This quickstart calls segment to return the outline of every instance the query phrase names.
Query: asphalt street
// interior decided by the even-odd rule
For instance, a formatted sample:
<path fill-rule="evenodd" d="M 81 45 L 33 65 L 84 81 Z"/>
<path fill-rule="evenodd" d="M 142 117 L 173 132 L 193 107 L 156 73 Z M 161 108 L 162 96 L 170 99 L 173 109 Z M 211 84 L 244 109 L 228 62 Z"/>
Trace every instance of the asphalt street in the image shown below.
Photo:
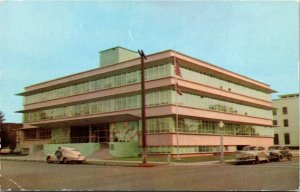
<path fill-rule="evenodd" d="M 217 190 L 221 191 L 228 190 L 279 190 L 283 191 L 290 190 L 297 190 L 299 187 L 299 165 L 298 158 L 294 158 L 292 161 L 274 162 L 255 165 L 209 165 L 203 166 L 186 164 L 178 165 L 161 165 L 147 168 L 139 167 L 108 166 L 79 164 L 49 164 L 42 162 L 9 161 L 1 160 L 1 176 L 0 178 L 1 190 L 100 190 L 179 190 L 183 191 L 190 190 L 206 190 L 204 191 Z"/>

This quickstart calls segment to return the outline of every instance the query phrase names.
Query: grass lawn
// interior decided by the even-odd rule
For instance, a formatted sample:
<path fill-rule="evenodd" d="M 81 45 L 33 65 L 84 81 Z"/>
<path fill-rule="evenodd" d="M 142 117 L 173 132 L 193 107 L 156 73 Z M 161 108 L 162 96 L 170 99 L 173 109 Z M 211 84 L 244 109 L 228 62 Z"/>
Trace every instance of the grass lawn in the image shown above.
<path fill-rule="evenodd" d="M 220 160 L 220 156 L 218 155 L 212 155 L 214 156 L 210 156 L 192 157 L 184 157 L 178 160 L 177 161 L 176 156 L 170 159 L 171 162 L 178 162 L 189 163 L 194 162 L 211 161 L 216 161 Z M 149 156 L 151 157 L 147 157 L 147 161 L 150 162 L 167 162 L 168 160 L 167 156 L 157 157 L 153 157 Z M 114 158 L 110 160 L 128 161 L 142 161 L 142 158 L 140 157 L 133 157 L 129 158 Z M 230 159 L 234 159 L 236 155 L 232 154 L 227 154 L 229 155 L 224 155 L 224 158 L 225 160 Z"/>

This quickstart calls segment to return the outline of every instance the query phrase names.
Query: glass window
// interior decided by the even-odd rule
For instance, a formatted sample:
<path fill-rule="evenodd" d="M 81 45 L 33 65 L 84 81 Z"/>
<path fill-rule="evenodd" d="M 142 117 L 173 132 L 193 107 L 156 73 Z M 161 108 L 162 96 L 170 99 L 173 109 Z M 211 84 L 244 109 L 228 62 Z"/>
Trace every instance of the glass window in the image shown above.
<path fill-rule="evenodd" d="M 288 121 L 288 119 L 284 119 L 283 121 L 284 125 L 284 127 L 288 127 L 289 126 Z"/>
<path fill-rule="evenodd" d="M 277 145 L 279 144 L 279 141 L 278 134 L 274 134 L 274 144 Z"/>
<path fill-rule="evenodd" d="M 290 137 L 289 133 L 285 133 L 284 136 L 285 144 L 290 144 Z"/>
<path fill-rule="evenodd" d="M 36 129 L 32 129 L 28 130 L 24 130 L 24 139 L 27 140 L 33 139 L 37 139 L 36 133 Z"/>
<path fill-rule="evenodd" d="M 277 125 L 277 120 L 273 120 L 273 125 Z"/>
<path fill-rule="evenodd" d="M 283 114 L 287 114 L 288 112 L 288 111 L 287 107 L 283 107 L 282 110 Z"/>
<path fill-rule="evenodd" d="M 49 128 L 41 128 L 43 129 L 39 129 L 39 138 L 42 139 L 46 139 L 51 138 L 51 129 Z"/>

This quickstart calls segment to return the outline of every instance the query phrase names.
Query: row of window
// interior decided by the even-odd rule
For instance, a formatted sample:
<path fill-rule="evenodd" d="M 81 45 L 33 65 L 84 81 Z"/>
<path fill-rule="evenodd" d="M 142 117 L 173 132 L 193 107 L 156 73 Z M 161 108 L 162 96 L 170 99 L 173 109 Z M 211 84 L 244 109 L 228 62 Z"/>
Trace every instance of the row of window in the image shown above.
<path fill-rule="evenodd" d="M 179 154 L 183 154 L 198 153 L 208 153 L 219 152 L 220 148 L 219 146 L 179 146 L 178 149 Z M 177 147 L 175 146 L 158 146 L 154 147 L 146 147 L 146 152 L 149 154 L 153 153 L 158 154 L 176 154 L 177 152 Z M 142 153 L 142 148 L 140 148 L 140 153 Z M 225 146 L 224 147 L 226 152 L 227 147 Z"/>
<path fill-rule="evenodd" d="M 43 128 L 39 129 L 32 129 L 24 130 L 23 132 L 24 136 L 24 140 L 28 140 L 41 139 L 50 139 L 51 137 L 51 129 L 49 128 Z"/>
<path fill-rule="evenodd" d="M 286 107 L 282 107 L 282 114 L 288 114 L 288 108 Z M 277 115 L 277 109 L 273 109 L 273 114 L 274 116 Z"/>
<path fill-rule="evenodd" d="M 226 90 L 234 92 L 245 95 L 251 96 L 257 98 L 270 101 L 271 95 L 263 92 L 259 90 L 252 89 L 242 85 L 243 84 L 238 84 L 231 81 L 225 80 L 212 75 L 190 69 L 182 68 L 181 72 L 184 79 L 199 83 Z"/>
<path fill-rule="evenodd" d="M 141 74 L 140 70 L 135 70 L 137 71 L 133 71 L 99 79 L 78 84 L 48 91 L 24 97 L 24 105 L 28 104 L 50 100 L 69 96 L 79 94 L 122 86 L 140 82 L 141 80 Z M 269 100 L 270 98 L 270 94 L 267 94 L 260 91 L 256 90 L 222 79 L 216 77 L 199 71 L 194 71 L 187 69 L 181 67 L 181 72 L 184 79 L 200 83 L 209 85 L 214 87 L 221 88 L 232 87 L 227 89 L 229 90 L 238 93 L 251 96 L 256 96 L 254 97 Z M 145 80 L 151 80 L 170 76 L 174 74 L 173 67 L 172 63 L 169 63 L 145 69 Z"/>
<path fill-rule="evenodd" d="M 211 98 L 193 94 L 187 93 L 183 93 L 182 96 L 176 98 L 179 105 L 182 105 L 192 107 L 217 111 L 228 113 L 233 113 L 243 115 L 248 115 L 256 117 L 271 119 L 272 119 L 272 112 L 269 110 L 262 109 L 250 106 L 229 102 Z M 175 103 L 175 93 L 174 91 L 172 96 L 173 102 L 171 103 Z"/>
<path fill-rule="evenodd" d="M 172 117 L 167 117 L 163 118 L 147 119 L 146 124 L 147 122 L 146 128 L 147 126 L 147 133 L 151 134 L 156 133 L 162 133 L 177 132 L 177 128 L 179 133 L 200 134 L 214 134 L 219 135 L 220 133 L 219 122 L 215 121 L 200 120 L 196 119 L 183 118 L 179 117 L 178 120 L 178 127 L 176 127 L 176 119 Z M 261 131 L 259 130 L 270 129 L 266 127 L 254 126 L 241 124 L 225 123 L 223 129 L 222 127 L 223 134 L 228 135 L 254 136 L 270 136 L 267 131 Z"/>
<path fill-rule="evenodd" d="M 289 133 L 285 133 L 284 136 L 284 144 L 288 145 L 289 143 L 290 145 L 290 137 Z M 274 134 L 274 144 L 277 145 L 279 144 L 279 138 L 278 134 Z"/>
<path fill-rule="evenodd" d="M 43 110 L 39 111 L 24 113 L 24 122 L 27 123 L 39 121 L 46 120 L 56 119 L 66 117 L 71 117 L 83 115 L 116 111 L 132 109 L 141 108 L 141 96 L 137 94 L 135 95 L 131 95 L 126 97 L 122 97 L 110 99 L 104 99 L 97 101 L 86 103 Z M 183 94 L 183 95 L 177 98 L 179 104 L 185 106 L 195 107 L 200 109 L 215 110 L 228 113 L 233 113 L 251 115 L 256 117 L 267 118 L 271 118 L 271 114 L 270 111 L 253 107 L 232 103 L 186 93 Z M 171 90 L 164 90 L 160 91 L 150 92 L 146 94 L 146 106 L 152 106 L 162 105 L 174 103 L 175 105 L 175 91 Z"/>
<path fill-rule="evenodd" d="M 105 99 L 98 101 L 81 104 L 50 109 L 43 110 L 34 112 L 24 113 L 24 122 L 27 123 L 45 120 L 58 119 L 58 118 L 71 117 L 99 113 L 124 110 L 140 108 L 141 106 L 141 95 L 131 95 L 131 96 L 115 98 L 111 99 Z M 147 97 L 146 104 L 150 106 L 169 104 L 171 100 L 171 90 L 163 90 L 159 91 L 147 93 Z"/>
<path fill-rule="evenodd" d="M 101 90 L 128 85 L 136 83 L 141 82 L 141 70 L 132 71 L 108 77 L 82 83 L 62 88 L 56 89 L 49 91 L 28 96 L 25 96 L 24 105 L 28 104 L 45 101 L 69 96 Z M 169 63 L 145 69 L 145 80 L 151 80 L 171 76 L 171 63 Z"/>
<path fill-rule="evenodd" d="M 176 119 L 173 117 L 165 117 L 163 118 L 147 119 L 146 124 L 148 134 L 159 133 L 164 133 L 177 132 L 177 128 L 179 133 L 200 134 L 214 134 L 219 135 L 220 133 L 219 122 L 215 121 L 199 120 L 195 119 L 183 118 L 180 117 L 178 120 L 178 127 L 176 127 Z M 265 136 L 264 134 L 256 131 L 258 129 L 262 129 L 263 127 L 254 126 L 241 124 L 225 123 L 222 130 L 225 135 L 234 135 L 261 136 Z M 51 138 L 51 129 L 47 128 L 43 128 L 41 129 L 30 129 L 24 131 L 24 139 L 44 139 Z"/>
<path fill-rule="evenodd" d="M 284 127 L 288 127 L 289 125 L 288 119 L 284 119 L 283 122 Z M 278 125 L 278 121 L 277 120 L 273 120 L 273 125 L 276 126 Z"/>

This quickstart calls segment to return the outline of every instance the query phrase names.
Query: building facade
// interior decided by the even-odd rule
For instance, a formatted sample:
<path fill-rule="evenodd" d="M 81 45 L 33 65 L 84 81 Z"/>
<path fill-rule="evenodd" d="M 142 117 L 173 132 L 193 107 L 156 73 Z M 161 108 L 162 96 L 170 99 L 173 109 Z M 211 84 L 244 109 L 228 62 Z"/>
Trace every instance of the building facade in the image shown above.
<path fill-rule="evenodd" d="M 271 95 L 274 91 L 268 85 L 205 62 L 172 50 L 147 55 L 145 67 L 147 147 L 147 154 L 169 154 L 194 155 L 218 152 L 220 148 L 220 129 L 218 125 L 221 120 L 224 124 L 222 130 L 224 134 L 224 152 L 233 152 L 247 145 L 256 145 L 269 146 L 273 144 L 272 111 Z M 18 94 L 24 97 L 24 109 L 18 112 L 23 113 L 24 128 L 22 130 L 21 148 L 29 148 L 34 145 L 89 143 L 95 143 L 104 146 L 105 142 L 109 144 L 110 154 L 114 156 L 123 156 L 141 153 L 141 64 L 136 52 L 119 47 L 100 52 L 100 67 L 92 70 L 79 73 L 26 87 L 24 92 Z"/>
<path fill-rule="evenodd" d="M 274 99 L 272 100 L 272 104 L 274 108 L 273 112 L 273 116 L 274 120 L 273 119 L 274 131 L 274 144 L 279 145 L 284 145 L 288 146 L 292 149 L 299 149 L 299 95 L 298 93 L 296 94 L 292 94 L 280 95 L 278 99 Z"/>

